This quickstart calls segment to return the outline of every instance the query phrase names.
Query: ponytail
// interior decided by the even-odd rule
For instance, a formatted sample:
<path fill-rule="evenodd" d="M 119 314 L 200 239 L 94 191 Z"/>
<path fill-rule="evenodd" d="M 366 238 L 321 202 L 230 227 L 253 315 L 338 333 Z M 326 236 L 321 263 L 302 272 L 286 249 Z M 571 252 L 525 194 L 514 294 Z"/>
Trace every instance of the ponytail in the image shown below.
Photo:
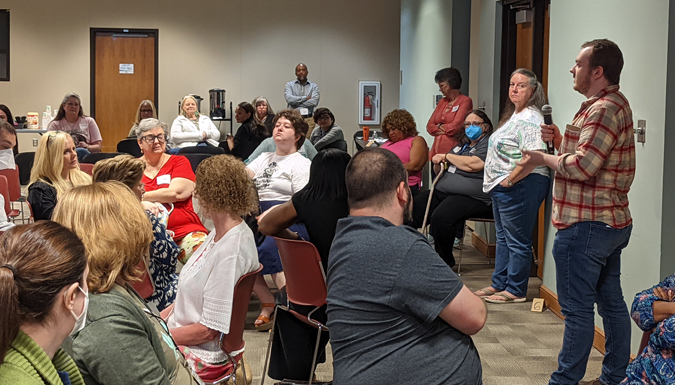
<path fill-rule="evenodd" d="M 46 221 L 12 228 L 0 237 L 0 310 L 0 363 L 4 361 L 4 357 L 18 333 L 20 326 L 25 323 L 43 324 L 51 312 L 62 289 L 76 282 L 83 283 L 83 275 L 87 265 L 87 258 L 83 244 L 76 235 L 66 228 L 54 222 Z"/>
<path fill-rule="evenodd" d="M 7 265 L 3 265 L 0 269 L 0 308 L 4 309 L 0 313 L 0 363 L 4 361 L 4 357 L 8 349 L 18 332 L 20 323 L 18 314 L 18 290 L 15 281 L 15 277 L 12 270 Z"/>

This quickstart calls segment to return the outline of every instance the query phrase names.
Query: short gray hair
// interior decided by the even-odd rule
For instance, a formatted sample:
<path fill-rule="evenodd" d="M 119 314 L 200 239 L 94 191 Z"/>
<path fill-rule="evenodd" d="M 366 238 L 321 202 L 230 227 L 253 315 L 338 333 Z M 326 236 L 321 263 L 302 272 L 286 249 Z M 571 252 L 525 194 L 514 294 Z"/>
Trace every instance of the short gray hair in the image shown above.
<path fill-rule="evenodd" d="M 136 137 L 140 140 L 144 133 L 158 127 L 161 127 L 164 133 L 167 138 L 169 136 L 168 129 L 167 125 L 163 122 L 159 121 L 158 119 L 152 118 L 148 118 L 140 121 L 140 122 L 137 126 L 135 131 Z"/>

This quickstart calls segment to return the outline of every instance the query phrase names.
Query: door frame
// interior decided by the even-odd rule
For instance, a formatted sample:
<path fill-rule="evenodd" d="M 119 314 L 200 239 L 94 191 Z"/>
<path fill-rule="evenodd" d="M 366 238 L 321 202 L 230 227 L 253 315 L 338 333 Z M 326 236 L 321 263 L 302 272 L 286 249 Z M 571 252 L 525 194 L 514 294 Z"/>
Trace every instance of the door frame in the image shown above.
<path fill-rule="evenodd" d="M 128 34 L 128 35 L 141 34 L 154 34 L 155 40 L 155 66 L 154 71 L 155 75 L 154 84 L 154 99 L 153 101 L 158 114 L 160 108 L 158 102 L 158 77 L 159 73 L 158 68 L 158 53 L 159 47 L 158 43 L 159 37 L 159 33 L 158 29 L 136 29 L 114 28 L 90 28 L 90 105 L 89 109 L 91 118 L 92 116 L 95 120 L 96 76 L 96 34 L 101 33 Z"/>

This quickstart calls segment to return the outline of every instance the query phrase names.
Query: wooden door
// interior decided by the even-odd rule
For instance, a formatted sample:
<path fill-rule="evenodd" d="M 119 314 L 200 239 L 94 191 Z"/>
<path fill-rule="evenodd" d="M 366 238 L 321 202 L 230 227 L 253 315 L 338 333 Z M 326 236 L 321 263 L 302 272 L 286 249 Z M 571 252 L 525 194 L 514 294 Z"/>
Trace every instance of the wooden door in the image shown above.
<path fill-rule="evenodd" d="M 158 109 L 157 102 L 157 31 L 103 30 L 92 30 L 92 100 L 91 113 L 99 126 L 103 140 L 102 152 L 116 152 L 117 143 L 126 137 L 135 119 L 136 112 L 141 101 L 147 99 L 153 101 Z"/>

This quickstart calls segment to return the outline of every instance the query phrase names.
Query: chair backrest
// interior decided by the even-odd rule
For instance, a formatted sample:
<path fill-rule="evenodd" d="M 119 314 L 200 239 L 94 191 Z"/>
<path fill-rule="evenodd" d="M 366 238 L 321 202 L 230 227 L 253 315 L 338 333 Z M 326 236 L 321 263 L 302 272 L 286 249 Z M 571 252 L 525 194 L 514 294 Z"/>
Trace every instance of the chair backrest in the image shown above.
<path fill-rule="evenodd" d="M 320 256 L 316 248 L 312 243 L 305 241 L 283 239 L 275 237 L 283 267 L 286 280 L 286 288 L 289 301 L 299 305 L 320 307 L 326 303 L 327 291 L 325 277 Z"/>
<path fill-rule="evenodd" d="M 94 164 L 86 163 L 80 163 L 80 170 L 86 173 L 91 176 L 93 176 L 93 172 Z"/>
<path fill-rule="evenodd" d="M 16 169 L 4 169 L 0 170 L 0 175 L 5 175 L 8 185 L 9 199 L 13 202 L 18 201 L 21 197 L 21 187 L 20 183 L 18 165 Z"/>
<path fill-rule="evenodd" d="M 23 152 L 25 153 L 20 153 L 15 156 L 15 162 L 19 169 L 19 177 L 21 185 L 25 185 L 29 184 L 30 179 L 30 175 L 33 165 L 35 156 L 35 152 Z"/>
<path fill-rule="evenodd" d="M 0 193 L 2 196 L 4 200 L 4 210 L 6 215 L 10 215 L 9 214 L 11 210 L 9 195 L 7 178 L 3 175 L 0 175 Z"/>
<path fill-rule="evenodd" d="M 342 151 L 347 152 L 348 147 L 347 142 L 343 139 L 341 139 L 327 145 L 322 148 L 324 149 L 331 148 L 338 149 Z"/>
<path fill-rule="evenodd" d="M 245 343 L 243 339 L 243 336 L 249 304 L 255 281 L 258 274 L 264 266 L 260 265 L 256 271 L 246 274 L 239 279 L 234 290 L 232 310 L 229 333 L 221 342 L 221 349 L 229 353 L 242 349 Z"/>
<path fill-rule="evenodd" d="M 133 138 L 128 138 L 120 141 L 117 145 L 117 152 L 122 153 L 129 154 L 137 158 L 143 155 L 139 146 L 137 139 Z"/>
<path fill-rule="evenodd" d="M 137 293 L 144 299 L 146 299 L 152 295 L 155 290 L 154 284 L 151 278 L 145 263 L 141 262 L 137 267 L 144 271 L 142 278 L 140 282 L 135 282 L 132 286 Z"/>
<path fill-rule="evenodd" d="M 205 146 L 195 146 L 189 147 L 180 148 L 178 152 L 179 155 L 186 154 L 210 154 L 215 155 L 224 154 L 225 150 L 221 147 Z"/>
<path fill-rule="evenodd" d="M 117 153 L 94 153 L 88 154 L 84 157 L 80 163 L 87 163 L 94 164 L 100 160 L 112 158 L 123 154 L 115 152 Z"/>
<path fill-rule="evenodd" d="M 191 164 L 193 172 L 197 173 L 196 172 L 198 165 L 205 159 L 215 155 L 211 154 L 195 153 L 196 154 L 190 153 L 186 153 L 188 154 L 178 154 L 187 158 Z"/>

